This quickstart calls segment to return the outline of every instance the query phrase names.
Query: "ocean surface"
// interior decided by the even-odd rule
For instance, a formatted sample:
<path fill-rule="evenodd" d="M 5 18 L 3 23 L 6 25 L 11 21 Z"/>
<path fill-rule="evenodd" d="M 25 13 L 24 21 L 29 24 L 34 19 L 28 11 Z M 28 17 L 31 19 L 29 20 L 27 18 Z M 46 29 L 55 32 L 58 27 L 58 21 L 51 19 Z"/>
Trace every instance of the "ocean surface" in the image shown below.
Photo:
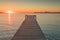
<path fill-rule="evenodd" d="M 25 18 L 25 15 L 36 15 L 38 17 L 36 18 L 38 23 L 39 24 L 41 29 L 45 35 L 46 39 L 49 40 L 60 40 L 60 14 L 22 14 L 16 13 L 10 14 L 6 13 L 8 14 L 3 13 L 5 14 L 0 14 L 0 40 L 11 40 L 11 39 L 14 35 L 21 25 Z"/>

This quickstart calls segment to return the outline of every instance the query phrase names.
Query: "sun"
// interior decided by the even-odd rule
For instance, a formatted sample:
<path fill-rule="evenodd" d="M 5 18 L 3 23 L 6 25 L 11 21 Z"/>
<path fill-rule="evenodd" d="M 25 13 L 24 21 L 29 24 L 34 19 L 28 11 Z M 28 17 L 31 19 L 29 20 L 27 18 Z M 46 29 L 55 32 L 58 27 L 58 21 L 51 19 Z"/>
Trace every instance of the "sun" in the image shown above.
<path fill-rule="evenodd" d="M 8 14 L 13 13 L 15 13 L 13 11 L 9 10 L 7 10 L 6 13 L 10 13 Z"/>

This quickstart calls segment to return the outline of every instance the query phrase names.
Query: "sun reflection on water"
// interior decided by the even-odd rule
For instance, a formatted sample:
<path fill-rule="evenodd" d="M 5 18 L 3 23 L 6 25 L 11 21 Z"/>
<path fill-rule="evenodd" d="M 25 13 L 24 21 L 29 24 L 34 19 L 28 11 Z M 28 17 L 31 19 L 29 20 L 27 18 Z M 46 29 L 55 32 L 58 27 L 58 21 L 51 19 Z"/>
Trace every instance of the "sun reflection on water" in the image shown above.
<path fill-rule="evenodd" d="M 14 15 L 11 15 L 15 12 L 9 10 L 8 12 L 7 10 L 8 18 L 8 24 L 10 25 L 14 24 L 12 22 L 12 16 Z M 9 29 L 12 30 L 13 29 L 12 26 L 9 26 Z"/>
<path fill-rule="evenodd" d="M 9 24 L 11 24 L 11 14 L 9 12 L 8 17 Z"/>

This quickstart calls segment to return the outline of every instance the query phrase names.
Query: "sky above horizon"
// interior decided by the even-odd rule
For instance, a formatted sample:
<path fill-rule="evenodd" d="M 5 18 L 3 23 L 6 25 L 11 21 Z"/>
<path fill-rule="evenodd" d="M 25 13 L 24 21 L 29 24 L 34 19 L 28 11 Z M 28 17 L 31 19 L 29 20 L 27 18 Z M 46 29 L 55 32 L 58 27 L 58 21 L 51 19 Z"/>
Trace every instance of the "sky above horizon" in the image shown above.
<path fill-rule="evenodd" d="M 33 12 L 36 11 L 34 12 L 39 11 L 47 11 L 60 12 L 60 0 L 0 0 L 0 11 L 12 10 L 18 12 Z"/>

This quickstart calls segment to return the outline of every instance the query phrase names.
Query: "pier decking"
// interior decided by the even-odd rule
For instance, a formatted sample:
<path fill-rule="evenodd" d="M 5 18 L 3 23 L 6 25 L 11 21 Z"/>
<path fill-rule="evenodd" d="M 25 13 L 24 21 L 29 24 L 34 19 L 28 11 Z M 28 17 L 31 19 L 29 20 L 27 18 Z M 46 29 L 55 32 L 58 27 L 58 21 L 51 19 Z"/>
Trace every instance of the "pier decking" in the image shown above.
<path fill-rule="evenodd" d="M 36 17 L 36 15 L 26 15 L 25 18 L 24 22 L 22 24 L 18 30 L 17 31 L 13 38 L 10 40 L 46 40 L 46 39 L 40 27 L 37 22 Z"/>

